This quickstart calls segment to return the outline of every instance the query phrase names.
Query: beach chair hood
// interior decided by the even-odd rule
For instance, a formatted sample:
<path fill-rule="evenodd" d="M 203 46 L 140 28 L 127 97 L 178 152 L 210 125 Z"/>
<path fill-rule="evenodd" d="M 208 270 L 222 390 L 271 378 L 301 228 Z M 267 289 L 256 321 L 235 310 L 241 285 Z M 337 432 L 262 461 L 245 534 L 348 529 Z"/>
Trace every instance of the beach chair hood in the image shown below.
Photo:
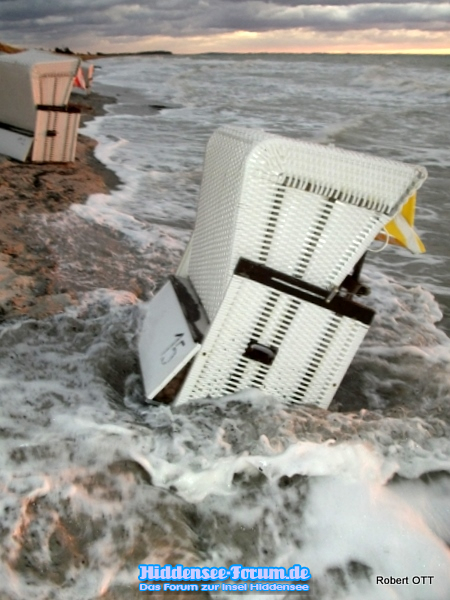
<path fill-rule="evenodd" d="M 79 65 L 80 61 L 77 57 L 50 53 L 36 50 L 28 50 L 20 53 L 0 56 L 0 122 L 26 130 L 33 131 L 35 126 L 36 110 L 39 105 L 48 106 L 63 107 L 68 103 L 73 84 L 73 80 Z"/>

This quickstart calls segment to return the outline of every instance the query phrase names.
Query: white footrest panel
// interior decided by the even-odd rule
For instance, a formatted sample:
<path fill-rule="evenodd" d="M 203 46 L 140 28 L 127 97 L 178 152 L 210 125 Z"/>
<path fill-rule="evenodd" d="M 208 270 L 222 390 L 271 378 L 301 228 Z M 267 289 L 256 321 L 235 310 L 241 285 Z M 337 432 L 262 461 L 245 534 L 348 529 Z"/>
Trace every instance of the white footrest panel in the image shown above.
<path fill-rule="evenodd" d="M 16 131 L 12 129 L 0 128 L 0 153 L 11 158 L 24 162 L 28 159 L 33 142 L 33 135 Z"/>
<path fill-rule="evenodd" d="M 147 312 L 139 342 L 139 355 L 146 396 L 150 400 L 156 396 L 198 352 L 201 346 L 200 342 L 208 325 L 205 319 L 204 312 L 199 304 L 194 292 L 187 281 L 173 278 L 163 286 L 148 304 Z"/>
<path fill-rule="evenodd" d="M 177 373 L 187 364 L 200 348 L 200 344 L 193 339 L 189 325 L 184 315 L 171 282 L 169 280 L 155 296 L 149 304 L 148 310 L 139 342 L 139 355 L 147 399 L 153 399 Z"/>

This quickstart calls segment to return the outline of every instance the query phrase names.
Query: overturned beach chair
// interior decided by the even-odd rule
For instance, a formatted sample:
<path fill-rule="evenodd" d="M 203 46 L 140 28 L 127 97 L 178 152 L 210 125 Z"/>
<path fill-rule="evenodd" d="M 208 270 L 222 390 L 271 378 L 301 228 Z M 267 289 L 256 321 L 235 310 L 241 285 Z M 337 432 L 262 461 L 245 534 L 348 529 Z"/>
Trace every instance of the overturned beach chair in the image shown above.
<path fill-rule="evenodd" d="M 76 140 L 80 116 L 79 110 L 68 105 L 74 77 L 79 65 L 79 59 L 73 56 L 57 55 L 41 51 L 31 50 L 14 54 L 0 56 L 0 153 L 22 161 L 30 160 L 34 162 L 66 162 L 73 161 L 75 157 Z"/>
<path fill-rule="evenodd" d="M 287 401 L 328 407 L 373 318 L 374 311 L 352 300 L 359 283 L 352 276 L 375 237 L 394 219 L 425 179 L 426 173 L 422 168 L 330 147 L 276 136 L 257 130 L 227 127 L 217 131 L 208 143 L 196 223 L 190 243 L 175 278 L 150 303 L 140 342 L 140 358 L 147 398 L 152 399 L 180 369 L 192 361 L 176 400 L 178 404 L 202 397 L 217 397 L 254 387 Z M 174 318 L 176 312 L 184 327 L 183 332 Z"/>

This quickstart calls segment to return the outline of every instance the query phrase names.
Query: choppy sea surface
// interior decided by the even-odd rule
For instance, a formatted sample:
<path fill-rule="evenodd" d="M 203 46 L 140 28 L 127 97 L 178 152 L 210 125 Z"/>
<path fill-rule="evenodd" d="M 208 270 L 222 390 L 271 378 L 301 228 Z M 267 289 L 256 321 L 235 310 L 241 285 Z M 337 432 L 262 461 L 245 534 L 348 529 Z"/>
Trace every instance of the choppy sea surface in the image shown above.
<path fill-rule="evenodd" d="M 146 306 L 129 287 L 92 289 L 80 296 L 80 305 L 45 321 L 23 320 L 0 325 L 1 562 L 0 597 L 13 600 L 132 599 L 147 593 L 138 591 L 138 564 L 280 566 L 305 565 L 312 573 L 310 593 L 264 593 L 264 599 L 308 597 L 318 600 L 447 600 L 450 596 L 450 283 L 449 279 L 450 165 L 450 56 L 207 55 L 132 57 L 96 61 L 94 90 L 115 98 L 105 114 L 88 123 L 82 132 L 98 140 L 97 157 L 120 176 L 122 184 L 109 195 L 96 195 L 54 218 L 69 247 L 78 229 L 111 230 L 140 260 L 139 276 L 151 294 L 175 270 L 193 228 L 206 142 L 217 126 L 234 123 L 426 166 L 429 176 L 419 193 L 416 226 L 428 252 L 418 257 L 394 246 L 369 256 L 363 277 L 373 292 L 365 301 L 378 313 L 329 410 L 285 405 L 257 390 L 213 401 L 203 399 L 178 407 L 145 404 L 137 356 L 137 342 Z M 185 592 L 175 597 L 227 598 L 228 592 Z M 87 258 L 81 275 L 87 280 L 92 266 Z M 108 274 L 110 262 L 94 265 Z"/>

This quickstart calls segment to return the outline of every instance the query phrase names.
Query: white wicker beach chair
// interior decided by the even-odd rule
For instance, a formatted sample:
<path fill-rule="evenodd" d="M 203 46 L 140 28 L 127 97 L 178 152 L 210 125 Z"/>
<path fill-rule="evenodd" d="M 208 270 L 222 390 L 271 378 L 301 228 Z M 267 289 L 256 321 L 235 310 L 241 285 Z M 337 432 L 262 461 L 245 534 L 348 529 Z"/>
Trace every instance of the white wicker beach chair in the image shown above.
<path fill-rule="evenodd" d="M 178 271 L 178 276 L 188 278 L 211 324 L 176 400 L 179 404 L 204 396 L 216 397 L 250 387 L 261 388 L 279 398 L 327 407 L 370 324 L 374 312 L 339 294 L 342 285 L 375 237 L 402 207 L 425 179 L 426 173 L 422 168 L 320 145 L 267 134 L 259 131 L 227 127 L 217 131 L 208 143 L 197 219 L 191 242 Z"/>
<path fill-rule="evenodd" d="M 21 161 L 29 160 L 37 162 L 66 162 L 74 160 L 75 154 L 76 138 L 80 117 L 79 110 L 68 106 L 69 99 L 73 84 L 73 79 L 80 62 L 76 57 L 32 50 L 14 54 L 0 56 L 0 152 Z"/>

